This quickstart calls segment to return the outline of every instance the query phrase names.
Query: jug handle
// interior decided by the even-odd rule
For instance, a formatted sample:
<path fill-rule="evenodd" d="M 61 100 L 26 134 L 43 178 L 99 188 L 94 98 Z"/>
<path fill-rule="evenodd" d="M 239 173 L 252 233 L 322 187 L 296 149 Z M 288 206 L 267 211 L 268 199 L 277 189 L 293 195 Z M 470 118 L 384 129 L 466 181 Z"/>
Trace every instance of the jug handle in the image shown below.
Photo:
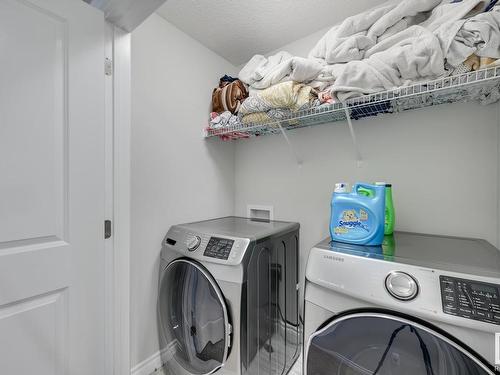
<path fill-rule="evenodd" d="M 372 186 L 367 184 L 361 183 L 356 183 L 353 188 L 354 192 L 358 193 L 359 189 L 361 189 L 362 188 L 373 192 L 373 195 L 374 197 L 377 196 L 376 190 L 372 188 L 374 187 Z"/>

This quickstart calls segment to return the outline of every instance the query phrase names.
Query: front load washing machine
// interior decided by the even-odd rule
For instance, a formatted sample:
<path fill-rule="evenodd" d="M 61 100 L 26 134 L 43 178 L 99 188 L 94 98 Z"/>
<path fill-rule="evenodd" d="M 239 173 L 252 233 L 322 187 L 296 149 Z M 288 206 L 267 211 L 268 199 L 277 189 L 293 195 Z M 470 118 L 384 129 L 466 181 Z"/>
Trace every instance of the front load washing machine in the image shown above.
<path fill-rule="evenodd" d="M 167 373 L 173 375 L 202 375 L 216 372 L 222 375 L 257 375 L 286 374 L 300 353 L 302 331 L 299 317 L 298 284 L 298 258 L 299 224 L 275 221 L 258 221 L 234 216 L 206 221 L 172 226 L 165 237 L 161 254 L 158 305 L 158 318 L 162 357 Z"/>
<path fill-rule="evenodd" d="M 349 374 L 392 375 L 489 375 L 495 373 L 495 333 L 500 331 L 500 251 L 482 240 L 425 235 L 399 232 L 386 239 L 382 247 L 353 246 L 325 240 L 311 250 L 306 270 L 304 341 L 304 375 L 345 375 Z"/>

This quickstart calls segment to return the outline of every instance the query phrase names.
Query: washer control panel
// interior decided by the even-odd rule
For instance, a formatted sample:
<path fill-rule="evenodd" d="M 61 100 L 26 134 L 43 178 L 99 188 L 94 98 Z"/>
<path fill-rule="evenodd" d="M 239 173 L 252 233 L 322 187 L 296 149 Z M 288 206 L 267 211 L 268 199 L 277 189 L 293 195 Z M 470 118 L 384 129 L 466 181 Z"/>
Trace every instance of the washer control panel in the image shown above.
<path fill-rule="evenodd" d="M 228 259 L 235 241 L 230 239 L 221 238 L 215 237 L 211 237 L 206 247 L 203 255 L 209 257 L 226 260 Z"/>
<path fill-rule="evenodd" d="M 500 285 L 486 283 L 444 276 L 440 276 L 441 295 L 444 313 L 494 324 L 500 325 Z"/>

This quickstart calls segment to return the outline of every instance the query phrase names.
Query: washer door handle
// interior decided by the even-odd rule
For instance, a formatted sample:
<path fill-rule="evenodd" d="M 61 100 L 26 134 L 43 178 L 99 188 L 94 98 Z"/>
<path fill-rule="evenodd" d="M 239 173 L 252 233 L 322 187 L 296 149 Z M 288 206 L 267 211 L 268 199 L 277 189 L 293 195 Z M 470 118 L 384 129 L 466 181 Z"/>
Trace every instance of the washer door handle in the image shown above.
<path fill-rule="evenodd" d="M 404 272 L 398 271 L 394 271 L 389 273 L 385 281 L 385 286 L 390 295 L 395 298 L 402 301 L 408 301 L 412 300 L 417 297 L 419 290 L 418 284 L 416 280 L 410 275 Z"/>

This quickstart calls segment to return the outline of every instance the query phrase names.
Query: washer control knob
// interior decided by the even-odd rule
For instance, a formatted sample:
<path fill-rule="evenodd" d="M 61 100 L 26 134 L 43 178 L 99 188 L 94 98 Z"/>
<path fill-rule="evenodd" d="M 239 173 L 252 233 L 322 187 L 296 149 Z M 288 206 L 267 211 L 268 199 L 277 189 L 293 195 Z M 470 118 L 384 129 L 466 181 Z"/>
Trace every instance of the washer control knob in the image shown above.
<path fill-rule="evenodd" d="M 189 237 L 186 244 L 189 251 L 194 251 L 200 246 L 201 242 L 201 238 L 198 236 L 191 236 L 193 237 Z"/>
<path fill-rule="evenodd" d="M 398 271 L 393 271 L 386 277 L 385 284 L 386 288 L 390 295 L 399 300 L 405 301 L 409 301 L 414 299 L 418 295 L 419 289 L 417 281 L 410 275 L 404 272 Z"/>

